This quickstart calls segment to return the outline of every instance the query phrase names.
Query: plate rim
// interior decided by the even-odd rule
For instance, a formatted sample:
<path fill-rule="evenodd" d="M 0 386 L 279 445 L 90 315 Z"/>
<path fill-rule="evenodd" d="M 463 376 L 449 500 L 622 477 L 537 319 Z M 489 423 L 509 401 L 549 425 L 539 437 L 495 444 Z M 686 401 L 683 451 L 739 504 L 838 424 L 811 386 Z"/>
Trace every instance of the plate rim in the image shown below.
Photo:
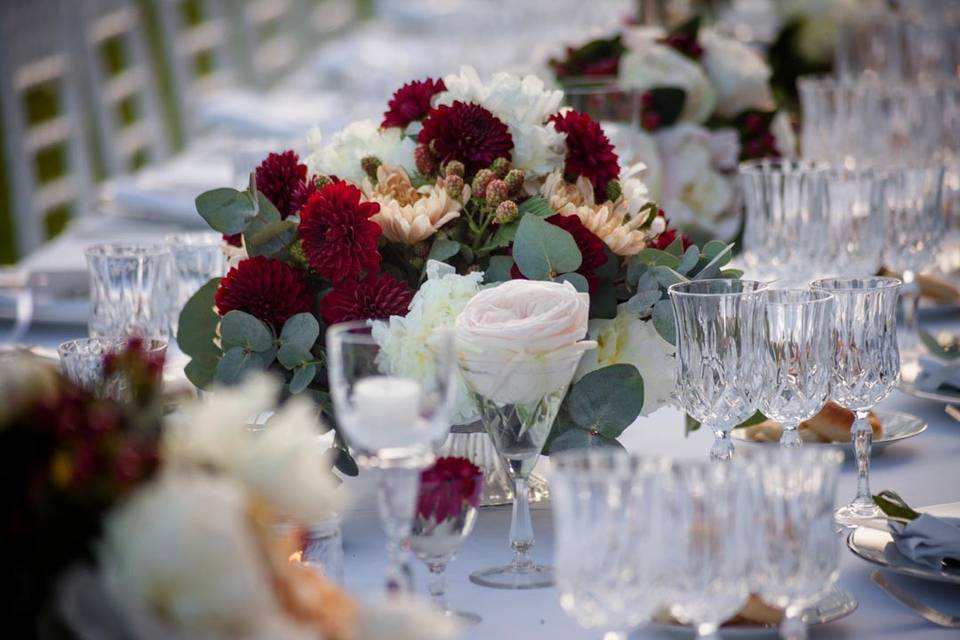
<path fill-rule="evenodd" d="M 874 412 L 879 418 L 885 415 L 891 417 L 895 416 L 914 419 L 920 424 L 917 430 L 910 433 L 901 434 L 885 439 L 874 439 L 871 445 L 885 447 L 890 444 L 921 435 L 929 428 L 929 423 L 919 416 L 907 412 L 897 411 L 890 411 L 881 409 Z M 743 443 L 758 445 L 774 445 L 779 444 L 774 442 L 764 442 L 753 440 L 739 434 L 740 430 L 735 428 L 731 434 L 731 438 Z M 837 442 L 803 442 L 804 446 L 813 446 L 820 447 L 824 446 L 838 448 L 845 450 L 852 445 L 848 442 L 841 443 Z"/>
<path fill-rule="evenodd" d="M 944 403 L 960 402 L 960 393 L 956 394 L 950 394 L 933 391 L 926 391 L 918 388 L 913 384 L 901 379 L 897 385 L 897 389 L 907 395 L 926 400 Z"/>

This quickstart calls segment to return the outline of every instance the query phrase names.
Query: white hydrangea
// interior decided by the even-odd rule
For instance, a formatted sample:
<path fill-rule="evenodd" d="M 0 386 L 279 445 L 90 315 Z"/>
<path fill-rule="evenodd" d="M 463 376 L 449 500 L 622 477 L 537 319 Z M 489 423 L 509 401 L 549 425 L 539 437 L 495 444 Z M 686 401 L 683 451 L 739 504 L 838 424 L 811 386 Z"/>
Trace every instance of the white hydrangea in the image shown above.
<path fill-rule="evenodd" d="M 507 73 L 494 74 L 489 84 L 484 84 L 473 67 L 464 66 L 459 73 L 446 76 L 444 80 L 447 90 L 437 95 L 434 100 L 436 105 L 450 104 L 456 101 L 479 104 L 491 112 L 507 125 L 513 140 L 512 165 L 525 171 L 530 181 L 541 178 L 563 165 L 565 153 L 565 136 L 546 123 L 548 117 L 558 112 L 563 98 L 563 91 L 547 89 L 542 80 L 532 74 L 522 77 Z"/>
<path fill-rule="evenodd" d="M 456 274 L 453 267 L 437 261 L 430 261 L 427 266 L 427 279 L 414 296 L 406 317 L 393 316 L 387 321 L 374 322 L 372 332 L 374 338 L 381 348 L 379 365 L 388 373 L 426 381 L 435 375 L 435 358 L 429 346 L 430 337 L 439 329 L 452 328 L 458 316 L 468 302 L 481 288 L 483 275 L 480 271 L 463 276 Z M 454 406 L 453 424 L 468 424 L 478 419 L 478 414 L 459 375 L 457 379 L 456 400 Z"/>
<path fill-rule="evenodd" d="M 700 65 L 689 59 L 671 47 L 641 37 L 621 59 L 618 74 L 618 82 L 625 88 L 643 91 L 655 88 L 676 87 L 685 90 L 685 99 L 683 109 L 680 116 L 680 121 L 700 123 L 705 122 L 714 111 L 717 99 L 714 89 Z"/>
<path fill-rule="evenodd" d="M 704 52 L 702 60 L 704 67 L 716 94 L 716 113 L 722 117 L 732 118 L 749 109 L 770 110 L 774 105 L 770 84 L 771 69 L 764 59 L 754 50 L 736 39 L 708 30 L 703 30 L 700 37 Z"/>
<path fill-rule="evenodd" d="M 644 400 L 641 415 L 648 415 L 671 402 L 674 386 L 674 359 L 675 347 L 661 337 L 657 332 L 651 321 L 642 320 L 634 313 L 628 311 L 625 304 L 620 304 L 615 319 L 591 320 L 589 324 L 588 338 L 597 341 L 597 348 L 585 353 L 576 374 L 576 380 L 596 369 L 615 364 L 631 364 L 637 368 L 643 380 Z"/>
<path fill-rule="evenodd" d="M 361 166 L 363 157 L 376 156 L 383 164 L 402 167 L 411 175 L 417 171 L 414 156 L 415 142 L 409 137 L 405 136 L 401 129 L 394 127 L 382 129 L 372 118 L 353 122 L 333 135 L 329 143 L 324 144 L 322 135 L 319 129 L 315 128 L 310 131 L 307 142 L 308 154 L 305 160 L 311 175 L 333 175 L 358 185 L 362 184 L 366 175 Z"/>

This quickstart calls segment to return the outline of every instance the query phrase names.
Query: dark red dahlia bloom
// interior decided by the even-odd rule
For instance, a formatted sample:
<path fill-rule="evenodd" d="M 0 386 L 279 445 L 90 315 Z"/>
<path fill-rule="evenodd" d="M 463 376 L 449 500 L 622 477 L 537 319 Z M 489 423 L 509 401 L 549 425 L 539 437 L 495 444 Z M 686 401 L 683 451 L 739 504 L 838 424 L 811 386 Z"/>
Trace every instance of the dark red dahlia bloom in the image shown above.
<path fill-rule="evenodd" d="M 682 54 L 694 60 L 698 60 L 702 57 L 704 50 L 697 40 L 697 33 L 675 32 L 658 41 L 671 47 Z"/>
<path fill-rule="evenodd" d="M 443 80 L 427 79 L 423 81 L 414 81 L 406 84 L 396 91 L 388 104 L 388 109 L 385 113 L 380 127 L 396 127 L 405 128 L 410 122 L 422 120 L 431 109 L 431 99 L 438 93 L 446 90 Z"/>
<path fill-rule="evenodd" d="M 651 242 L 650 247 L 660 250 L 664 250 L 672 244 L 676 239 L 679 232 L 676 228 L 669 228 L 669 221 L 665 216 L 662 208 L 657 214 L 664 219 L 668 227 Z M 685 252 L 693 243 L 691 239 L 684 235 L 681 234 L 682 248 Z"/>
<path fill-rule="evenodd" d="M 299 234 L 307 260 L 312 267 L 323 276 L 334 282 L 356 277 L 363 271 L 375 271 L 379 269 L 381 257 L 377 249 L 377 242 L 381 232 L 380 226 L 369 218 L 379 212 L 380 206 L 374 202 L 361 202 L 362 192 L 350 183 L 336 181 L 316 190 L 309 198 L 301 211 Z"/>
<path fill-rule="evenodd" d="M 483 472 L 467 458 L 455 457 L 442 457 L 437 459 L 432 466 L 421 472 L 417 509 L 417 515 L 424 519 L 434 518 L 437 523 L 460 514 L 464 503 L 477 508 L 483 486 Z"/>
<path fill-rule="evenodd" d="M 305 201 L 304 192 L 307 182 L 307 166 L 299 163 L 299 158 L 296 152 L 292 150 L 288 150 L 281 153 L 270 153 L 267 157 L 255 170 L 255 177 L 257 189 L 266 196 L 284 218 L 297 212 Z"/>
<path fill-rule="evenodd" d="M 222 279 L 215 295 L 216 306 L 221 316 L 233 310 L 239 310 L 248 313 L 269 324 L 277 331 L 281 329 L 288 318 L 299 313 L 312 311 L 314 297 L 301 274 L 291 266 L 281 261 L 263 256 L 258 256 L 243 260 Z"/>
<path fill-rule="evenodd" d="M 432 152 L 438 156 L 441 163 L 457 160 L 464 163 L 467 175 L 471 175 L 480 169 L 488 167 L 494 160 L 501 157 L 510 160 L 513 147 L 513 141 L 506 125 L 488 110 L 477 104 L 456 101 L 451 105 L 441 105 L 431 110 L 424 122 L 418 137 L 419 142 L 428 145 Z"/>
<path fill-rule="evenodd" d="M 587 280 L 590 293 L 594 293 L 599 282 L 596 272 L 606 264 L 607 260 L 604 242 L 584 225 L 578 216 L 574 215 L 566 216 L 557 214 L 545 219 L 550 223 L 565 230 L 572 235 L 582 256 L 581 266 L 575 271 Z M 516 280 L 525 278 L 515 264 L 511 270 L 511 277 Z"/>
<path fill-rule="evenodd" d="M 620 169 L 617 156 L 612 145 L 599 124 L 586 114 L 571 110 L 565 113 L 553 115 L 550 119 L 557 131 L 565 133 L 567 150 L 564 171 L 568 180 L 574 181 L 580 176 L 584 176 L 592 182 L 595 192 L 601 197 L 606 191 L 609 181 L 618 178 Z"/>
<path fill-rule="evenodd" d="M 413 292 L 406 283 L 399 281 L 388 273 L 369 274 L 360 280 L 346 280 L 338 284 L 320 300 L 321 315 L 327 325 L 356 320 L 377 319 L 386 319 L 393 315 L 406 315 L 410 303 L 413 297 Z"/>
<path fill-rule="evenodd" d="M 223 241 L 232 246 L 238 247 L 242 247 L 242 233 L 235 234 L 223 234 Z"/>

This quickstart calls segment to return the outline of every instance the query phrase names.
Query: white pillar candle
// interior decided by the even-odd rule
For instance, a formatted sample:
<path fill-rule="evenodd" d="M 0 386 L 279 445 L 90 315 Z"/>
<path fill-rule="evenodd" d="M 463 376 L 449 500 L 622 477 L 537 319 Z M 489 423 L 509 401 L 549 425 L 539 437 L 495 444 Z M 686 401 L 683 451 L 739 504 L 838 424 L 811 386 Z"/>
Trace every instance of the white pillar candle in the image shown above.
<path fill-rule="evenodd" d="M 429 433 L 424 422 L 419 419 L 419 405 L 422 386 L 414 380 L 389 376 L 373 376 L 361 380 L 354 385 L 353 393 L 354 425 L 363 434 L 362 444 L 372 449 L 397 448 L 419 444 L 429 437 Z"/>

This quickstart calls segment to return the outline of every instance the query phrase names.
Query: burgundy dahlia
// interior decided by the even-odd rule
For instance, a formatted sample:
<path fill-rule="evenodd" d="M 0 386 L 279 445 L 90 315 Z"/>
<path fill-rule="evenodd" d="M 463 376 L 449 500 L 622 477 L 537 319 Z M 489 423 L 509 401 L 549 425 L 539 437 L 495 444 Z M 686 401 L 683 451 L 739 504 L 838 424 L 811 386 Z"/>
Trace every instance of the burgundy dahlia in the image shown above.
<path fill-rule="evenodd" d="M 488 110 L 477 104 L 456 101 L 449 105 L 441 105 L 431 110 L 424 122 L 418 137 L 419 142 L 427 145 L 443 164 L 456 160 L 464 163 L 466 175 L 472 175 L 482 168 L 486 168 L 497 158 L 511 159 L 513 141 L 506 125 Z"/>
<path fill-rule="evenodd" d="M 550 223 L 565 230 L 572 235 L 582 256 L 581 266 L 575 271 L 587 280 L 590 293 L 594 293 L 599 282 L 596 272 L 606 264 L 607 260 L 604 242 L 584 225 L 578 216 L 574 215 L 566 216 L 557 214 L 545 219 Z M 515 264 L 511 271 L 511 278 L 516 279 L 525 278 Z"/>
<path fill-rule="evenodd" d="M 288 150 L 281 153 L 270 153 L 267 157 L 255 170 L 255 177 L 257 189 L 273 204 L 284 218 L 297 212 L 306 200 L 307 190 L 307 166 L 299 163 L 299 158 L 296 152 L 292 150 Z"/>
<path fill-rule="evenodd" d="M 312 268 L 335 283 L 350 278 L 355 278 L 365 271 L 375 271 L 379 269 L 381 258 L 376 245 L 381 232 L 380 226 L 369 218 L 379 212 L 380 206 L 374 202 L 361 202 L 362 193 L 358 188 L 345 182 L 336 181 L 330 183 L 312 193 L 301 211 L 299 234 L 307 260 Z"/>
<path fill-rule="evenodd" d="M 550 119 L 556 130 L 566 134 L 566 156 L 564 172 L 568 180 L 575 181 L 580 175 L 590 180 L 597 194 L 605 194 L 608 182 L 619 177 L 619 162 L 613 146 L 599 124 L 586 114 L 571 110 L 565 113 L 553 115 Z"/>
<path fill-rule="evenodd" d="M 405 128 L 410 122 L 422 120 L 431 109 L 431 101 L 434 95 L 446 89 L 443 80 L 427 79 L 423 81 L 414 81 L 406 84 L 396 91 L 388 104 L 388 109 L 385 113 L 380 127 L 396 127 Z"/>
<path fill-rule="evenodd" d="M 239 310 L 250 314 L 271 325 L 276 331 L 280 331 L 288 318 L 299 313 L 312 311 L 314 297 L 300 273 L 284 262 L 261 255 L 241 261 L 222 279 L 215 295 L 216 307 L 221 316 L 233 310 Z"/>
<path fill-rule="evenodd" d="M 379 319 L 386 319 L 393 315 L 406 315 L 410 303 L 413 297 L 413 292 L 408 285 L 385 273 L 367 275 L 361 280 L 346 280 L 338 284 L 320 300 L 321 316 L 327 325 L 356 320 Z"/>
<path fill-rule="evenodd" d="M 666 250 L 676 239 L 679 232 L 676 228 L 669 228 L 669 221 L 665 216 L 663 210 L 659 210 L 658 215 L 664 219 L 668 227 L 651 242 L 650 247 L 660 250 Z M 691 239 L 684 235 L 680 235 L 682 243 L 682 248 L 685 252 L 693 243 Z"/>
<path fill-rule="evenodd" d="M 421 472 L 417 509 L 417 516 L 426 519 L 434 518 L 438 523 L 448 518 L 457 517 L 461 512 L 464 501 L 474 508 L 478 505 L 483 486 L 483 472 L 468 459 L 459 457 L 441 457 L 436 460 L 433 465 Z"/>

